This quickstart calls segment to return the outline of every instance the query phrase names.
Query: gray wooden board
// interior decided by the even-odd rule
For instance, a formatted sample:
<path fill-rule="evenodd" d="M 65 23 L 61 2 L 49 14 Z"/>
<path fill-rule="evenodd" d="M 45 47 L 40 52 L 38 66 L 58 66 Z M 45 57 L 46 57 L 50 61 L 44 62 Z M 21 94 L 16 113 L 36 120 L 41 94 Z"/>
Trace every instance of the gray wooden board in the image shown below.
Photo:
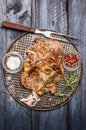
<path fill-rule="evenodd" d="M 4 130 L 5 128 L 5 111 L 6 113 L 5 108 L 5 104 L 4 106 L 5 102 L 5 97 L 6 93 L 7 93 L 5 88 L 4 87 L 2 79 L 2 74 L 1 70 L 2 66 L 1 68 L 2 57 L 6 50 L 6 32 L 2 29 L 0 28 L 0 129 Z M 5 21 L 6 15 L 5 16 L 6 9 L 6 2 L 4 1 L 0 1 L 0 27 L 2 22 L 4 19 Z"/>
<path fill-rule="evenodd" d="M 86 21 L 85 23 L 86 19 L 86 1 L 84 0 L 77 0 L 79 1 L 75 0 L 69 0 L 68 5 L 69 10 L 68 23 L 68 27 L 69 33 L 70 35 L 74 35 L 78 38 L 80 39 L 80 43 L 78 48 L 82 55 L 83 65 L 83 78 L 80 90 L 78 92 L 72 100 L 70 101 L 69 106 L 69 119 L 70 129 L 73 130 L 86 130 L 86 99 L 85 101 L 86 95 L 86 68 L 85 70 L 86 66 L 86 42 L 85 44 L 86 40 Z"/>
<path fill-rule="evenodd" d="M 85 101 L 86 95 L 86 86 L 85 88 L 86 80 L 85 82 L 86 76 L 86 71 L 85 67 L 86 61 L 85 52 L 86 54 L 86 36 L 85 38 L 86 32 L 86 1 L 84 0 L 0 0 L 0 130 L 15 130 L 13 129 L 20 130 L 60 130 L 82 130 L 80 129 L 86 130 L 86 99 Z M 47 112 L 41 111 L 41 112 L 28 109 L 22 106 L 13 99 L 12 98 L 4 87 L 1 75 L 1 60 L 3 55 L 8 47 L 17 36 L 21 34 L 21 32 L 10 30 L 3 29 L 1 28 L 1 24 L 3 20 L 7 20 L 39 28 L 46 28 L 58 31 L 63 33 L 67 33 L 67 32 L 71 35 L 73 35 L 81 39 L 81 41 L 78 46 L 78 48 L 80 51 L 82 55 L 83 63 L 83 76 L 84 74 L 83 79 L 81 87 L 78 92 L 70 102 L 62 107 L 61 108 L 50 111 L 45 111 Z"/>

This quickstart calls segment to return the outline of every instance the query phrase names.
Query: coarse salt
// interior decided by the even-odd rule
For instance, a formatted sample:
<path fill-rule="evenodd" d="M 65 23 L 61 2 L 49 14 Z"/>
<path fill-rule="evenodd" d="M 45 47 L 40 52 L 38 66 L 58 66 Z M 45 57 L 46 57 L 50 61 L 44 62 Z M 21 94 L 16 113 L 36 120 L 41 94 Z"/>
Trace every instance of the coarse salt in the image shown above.
<path fill-rule="evenodd" d="M 7 63 L 7 67 L 12 70 L 20 68 L 19 67 L 21 62 L 20 61 L 19 57 L 16 57 L 12 56 L 8 58 Z"/>

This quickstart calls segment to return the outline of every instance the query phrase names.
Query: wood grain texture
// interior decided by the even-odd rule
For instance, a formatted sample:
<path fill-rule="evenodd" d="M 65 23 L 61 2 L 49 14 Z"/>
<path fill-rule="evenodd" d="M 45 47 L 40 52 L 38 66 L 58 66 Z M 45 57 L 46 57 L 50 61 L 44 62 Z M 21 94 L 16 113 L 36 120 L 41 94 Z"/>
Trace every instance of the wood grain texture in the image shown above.
<path fill-rule="evenodd" d="M 67 29 L 66 26 L 67 28 L 66 10 L 64 6 L 63 1 L 57 0 L 59 1 L 55 0 L 36 0 L 36 6 L 34 12 L 35 10 L 35 24 L 36 28 L 45 28 L 52 29 L 56 31 L 67 33 Z M 32 111 L 32 130 L 34 130 L 34 126 L 35 126 L 35 130 L 52 130 L 52 129 L 56 130 L 60 128 L 62 130 L 66 130 L 68 129 L 67 112 L 67 105 L 64 106 L 58 109 L 52 111 L 42 112 Z M 64 3 L 66 2 L 65 0 Z M 61 24 L 60 22 L 61 20 Z"/>
<path fill-rule="evenodd" d="M 43 1 L 41 0 L 36 0 L 36 9 L 35 13 L 36 21 L 36 27 L 39 28 L 46 28 L 58 31 L 58 32 L 62 32 L 67 33 L 67 21 L 66 6 L 66 0 L 62 1 L 63 0 L 46 0 L 48 1 L 44 0 Z"/>
<path fill-rule="evenodd" d="M 3 84 L 2 75 L 2 70 L 1 72 L 2 66 L 1 68 L 2 61 L 2 57 L 6 50 L 6 33 L 1 27 L 0 30 L 0 129 L 4 130 L 5 128 L 5 111 L 6 113 L 5 109 L 5 105 L 3 104 L 5 104 L 5 100 L 6 90 Z M 0 3 L 0 27 L 3 20 L 6 20 L 6 14 L 5 16 L 6 8 L 6 1 L 4 0 L 5 1 L 1 0 Z"/>
<path fill-rule="evenodd" d="M 69 18 L 68 25 L 68 31 L 70 35 L 71 35 L 71 34 L 76 36 L 76 37 L 80 39 L 80 42 L 78 48 L 82 55 L 83 65 L 83 76 L 84 74 L 82 82 L 83 83 L 79 86 L 81 87 L 78 92 L 70 102 L 69 105 L 69 117 L 70 129 L 73 130 L 82 130 L 80 129 L 86 130 L 86 99 L 85 101 L 86 95 L 86 68 L 85 70 L 86 62 L 86 55 L 85 57 L 86 51 L 86 36 L 85 38 L 86 32 L 86 21 L 85 23 L 86 17 L 86 1 L 84 0 L 77 0 L 79 1 L 73 0 L 69 0 L 68 9 L 69 7 L 69 13 L 68 20 Z"/>
<path fill-rule="evenodd" d="M 86 68 L 85 70 L 86 62 L 86 55 L 85 57 L 86 51 L 86 0 L 0 0 L 0 130 L 53 130 L 86 130 L 86 99 L 85 101 L 86 95 Z M 13 99 L 5 88 L 2 78 L 1 73 L 1 60 L 3 55 L 6 51 L 8 47 L 12 44 L 12 42 L 17 36 L 21 34 L 21 32 L 19 32 L 11 30 L 4 29 L 1 27 L 2 23 L 5 20 L 23 24 L 29 26 L 40 28 L 46 28 L 61 32 L 66 34 L 67 33 L 76 37 L 80 39 L 79 43 L 78 48 L 82 55 L 83 65 L 83 78 L 82 83 L 78 92 L 69 103 L 57 109 L 50 111 L 36 111 L 28 109 L 22 106 Z"/>
<path fill-rule="evenodd" d="M 57 0 L 59 1 L 55 0 L 52 0 L 51 3 L 51 15 L 52 13 L 51 18 L 51 27 L 52 29 L 62 33 L 67 33 L 67 18 L 66 5 L 66 0 L 62 1 L 64 0 Z"/>
<path fill-rule="evenodd" d="M 39 123 L 39 130 L 48 130 L 49 129 L 50 130 L 55 129 L 53 130 L 58 130 L 59 128 L 63 130 L 67 130 L 68 128 L 67 119 L 67 115 L 66 106 L 62 107 L 58 109 L 52 111 L 44 112 L 46 113 L 41 112 L 39 118 L 40 116 Z"/>
<path fill-rule="evenodd" d="M 22 106 L 18 103 L 8 94 L 6 97 L 6 124 L 5 123 L 6 130 L 16 130 L 14 129 L 19 130 L 31 130 L 31 110 L 29 110 L 26 108 Z M 15 1 L 11 0 L 7 0 L 7 19 L 8 21 L 12 21 L 14 22 L 23 24 L 29 26 L 27 25 L 31 26 L 31 0 L 13 0 Z M 7 30 L 7 48 L 11 45 L 14 39 L 18 37 L 17 36 L 21 34 L 21 32 L 19 32 L 11 30 Z"/>

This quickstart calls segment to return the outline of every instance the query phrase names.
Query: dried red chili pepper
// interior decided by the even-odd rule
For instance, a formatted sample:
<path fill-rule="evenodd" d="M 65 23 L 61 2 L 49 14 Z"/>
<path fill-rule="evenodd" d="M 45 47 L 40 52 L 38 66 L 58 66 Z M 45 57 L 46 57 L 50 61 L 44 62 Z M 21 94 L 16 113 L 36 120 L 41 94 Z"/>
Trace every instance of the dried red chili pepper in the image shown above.
<path fill-rule="evenodd" d="M 78 63 L 78 59 L 76 54 L 71 53 L 67 53 L 66 55 L 65 53 L 64 60 L 65 64 L 69 67 L 73 67 L 77 65 Z"/>

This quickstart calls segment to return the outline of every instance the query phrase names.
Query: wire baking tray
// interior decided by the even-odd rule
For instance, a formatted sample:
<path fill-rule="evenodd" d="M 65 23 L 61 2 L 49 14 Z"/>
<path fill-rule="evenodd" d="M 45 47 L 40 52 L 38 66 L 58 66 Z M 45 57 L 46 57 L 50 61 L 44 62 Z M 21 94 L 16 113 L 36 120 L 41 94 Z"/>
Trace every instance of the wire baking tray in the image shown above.
<path fill-rule="evenodd" d="M 12 97 L 21 104 L 25 106 L 26 107 L 37 110 L 49 110 L 57 108 L 63 105 L 69 101 L 74 95 L 75 93 L 78 89 L 79 88 L 82 77 L 82 62 L 80 62 L 79 68 L 76 70 L 75 70 L 78 74 L 78 81 L 76 85 L 75 85 L 73 89 L 71 89 L 67 87 L 66 88 L 62 78 L 58 84 L 57 82 L 56 88 L 58 93 L 64 93 L 69 94 L 69 97 L 63 96 L 65 97 L 57 97 L 48 93 L 47 93 L 40 97 L 41 100 L 37 103 L 35 107 L 30 107 L 21 102 L 20 99 L 23 98 L 27 97 L 31 92 L 32 91 L 25 88 L 21 85 L 20 78 L 20 76 L 23 70 L 15 74 L 12 74 L 8 73 L 3 69 L 2 68 L 3 75 L 3 79 L 6 87 Z M 43 35 L 39 34 L 25 33 L 17 38 L 12 44 L 8 50 L 7 53 L 13 51 L 15 51 L 21 54 L 23 58 L 24 61 L 26 57 L 25 53 L 25 50 L 30 47 L 33 43 L 35 39 L 35 38 L 39 38 L 44 41 L 48 39 Z M 63 48 L 63 55 L 67 52 L 75 53 L 77 55 L 79 53 L 77 49 L 69 40 L 62 36 L 58 35 L 56 36 L 55 34 L 55 38 L 62 40 L 62 39 L 68 42 L 60 42 Z M 64 77 L 68 77 L 69 72 L 65 69 L 64 76 Z"/>

